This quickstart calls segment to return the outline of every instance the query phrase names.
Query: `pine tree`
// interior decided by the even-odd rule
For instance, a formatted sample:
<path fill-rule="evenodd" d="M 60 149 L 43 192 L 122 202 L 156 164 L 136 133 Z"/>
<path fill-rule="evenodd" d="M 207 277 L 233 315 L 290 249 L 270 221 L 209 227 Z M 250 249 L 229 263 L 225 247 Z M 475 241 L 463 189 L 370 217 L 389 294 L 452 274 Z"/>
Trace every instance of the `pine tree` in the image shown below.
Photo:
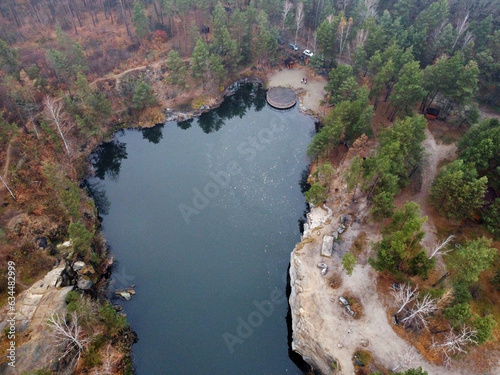
<path fill-rule="evenodd" d="M 498 250 L 491 246 L 492 240 L 482 237 L 475 240 L 467 242 L 465 246 L 460 247 L 449 259 L 449 268 L 454 274 L 454 279 L 469 285 L 475 282 L 477 282 L 481 273 L 492 266 Z"/>
<path fill-rule="evenodd" d="M 18 50 L 9 46 L 4 40 L 0 39 L 0 69 L 3 70 L 9 74 L 17 76 L 19 72 L 20 68 L 19 54 Z"/>
<path fill-rule="evenodd" d="M 421 70 L 417 61 L 411 61 L 413 62 L 406 63 L 400 71 L 398 75 L 398 80 L 390 97 L 391 104 L 394 109 L 389 119 L 393 120 L 397 114 L 404 116 L 411 115 L 416 104 L 423 99 L 426 93 L 423 87 L 423 71 Z"/>
<path fill-rule="evenodd" d="M 420 208 L 416 202 L 407 202 L 403 209 L 397 210 L 394 214 L 391 224 L 383 229 L 383 237 L 381 242 L 377 244 L 378 251 L 376 259 L 370 259 L 370 264 L 379 271 L 387 270 L 393 273 L 400 271 L 408 272 L 411 259 L 418 255 L 421 249 L 420 242 L 423 238 L 425 233 L 420 229 L 428 217 L 420 217 Z"/>
<path fill-rule="evenodd" d="M 440 214 L 448 218 L 456 220 L 461 220 L 472 215 L 474 211 L 482 206 L 484 202 L 483 196 L 486 190 L 488 179 L 484 176 L 477 179 L 477 173 L 473 164 L 466 164 L 463 160 L 458 159 L 446 167 L 438 174 L 433 183 L 431 189 L 431 201 L 438 210 Z"/>
<path fill-rule="evenodd" d="M 144 109 L 144 108 L 152 106 L 156 104 L 156 98 L 152 88 L 149 84 L 141 80 L 137 85 L 134 93 L 131 105 L 132 108 L 140 110 Z"/>
<path fill-rule="evenodd" d="M 174 50 L 169 52 L 167 60 L 167 66 L 170 72 L 167 80 L 170 84 L 181 87 L 186 87 L 187 69 L 186 65 L 181 58 L 178 52 Z"/>
<path fill-rule="evenodd" d="M 209 50 L 207 44 L 200 38 L 197 42 L 194 49 L 191 57 L 192 61 L 191 69 L 194 77 L 198 82 L 202 81 L 204 87 L 206 75 L 209 71 L 210 61 L 209 63 L 210 55 Z"/>
<path fill-rule="evenodd" d="M 132 22 L 136 30 L 137 37 L 141 39 L 149 33 L 149 25 L 143 7 L 139 1 L 135 1 L 133 7 Z"/>

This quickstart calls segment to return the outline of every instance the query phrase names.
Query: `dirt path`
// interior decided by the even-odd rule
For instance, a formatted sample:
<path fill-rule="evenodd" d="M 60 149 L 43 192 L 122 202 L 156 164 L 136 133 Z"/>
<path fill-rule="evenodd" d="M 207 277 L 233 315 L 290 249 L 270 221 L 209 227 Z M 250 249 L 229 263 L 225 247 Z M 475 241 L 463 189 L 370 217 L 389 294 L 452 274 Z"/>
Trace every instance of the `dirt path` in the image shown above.
<path fill-rule="evenodd" d="M 496 111 L 490 107 L 484 106 L 479 106 L 479 110 L 482 119 L 487 118 L 496 118 L 500 120 L 500 113 L 497 111 Z"/>
<path fill-rule="evenodd" d="M 121 81 L 120 81 L 123 76 L 131 72 L 136 71 L 143 70 L 147 68 L 148 67 L 154 68 L 158 68 L 161 64 L 166 63 L 167 59 L 163 59 L 154 62 L 150 64 L 130 68 L 124 71 L 119 73 L 106 75 L 105 77 L 101 77 L 96 79 L 89 84 L 93 86 L 94 86 L 99 82 L 111 79 L 115 79 L 116 81 L 116 87 L 119 87 Z M 183 61 L 188 61 L 188 58 Z"/>
<path fill-rule="evenodd" d="M 6 152 L 5 166 L 4 167 L 3 174 L 3 178 L 6 179 L 7 177 L 8 170 L 10 165 L 11 153 L 11 142 L 9 142 Z"/>
<path fill-rule="evenodd" d="M 298 66 L 292 69 L 283 69 L 279 71 L 275 71 L 270 74 L 268 78 L 268 83 L 269 87 L 276 86 L 282 86 L 291 88 L 299 92 L 299 97 L 301 108 L 304 112 L 311 111 L 323 115 L 320 104 L 322 100 L 324 100 L 326 92 L 324 88 L 327 82 L 326 79 L 320 76 L 316 76 L 306 67 Z M 302 78 L 307 78 L 307 84 L 301 83 Z"/>
<path fill-rule="evenodd" d="M 452 160 L 456 158 L 457 148 L 455 144 L 449 144 L 437 143 L 430 130 L 426 128 L 425 132 L 426 138 L 423 143 L 425 151 L 426 157 L 424 168 L 422 175 L 422 183 L 421 188 L 416 194 L 407 190 L 401 194 L 395 199 L 395 203 L 400 206 L 409 201 L 413 201 L 419 204 L 422 215 L 428 217 L 427 222 L 423 224 L 423 229 L 426 234 L 422 241 L 422 245 L 429 250 L 433 248 L 438 240 L 436 236 L 436 227 L 434 223 L 433 218 L 435 211 L 429 204 L 428 199 L 432 183 L 437 174 L 440 163 L 445 160 Z"/>

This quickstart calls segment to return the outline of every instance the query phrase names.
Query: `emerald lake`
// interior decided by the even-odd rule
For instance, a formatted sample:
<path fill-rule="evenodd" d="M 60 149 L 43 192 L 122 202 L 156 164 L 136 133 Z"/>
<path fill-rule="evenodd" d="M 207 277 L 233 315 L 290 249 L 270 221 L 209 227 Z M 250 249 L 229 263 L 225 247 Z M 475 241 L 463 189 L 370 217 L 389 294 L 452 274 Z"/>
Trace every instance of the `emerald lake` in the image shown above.
<path fill-rule="evenodd" d="M 102 227 L 116 263 L 111 282 L 111 291 L 135 285 L 136 295 L 129 301 L 114 301 L 121 304 L 129 322 L 138 335 L 138 341 L 133 348 L 134 367 L 138 375 L 184 374 L 189 375 L 215 374 L 250 375 L 265 374 L 274 375 L 303 373 L 289 356 L 287 317 L 288 307 L 286 292 L 290 254 L 300 237 L 300 223 L 306 208 L 301 186 L 307 173 L 308 160 L 306 150 L 314 131 L 314 119 L 300 113 L 296 107 L 288 111 L 277 111 L 267 105 L 264 91 L 253 85 L 242 85 L 233 95 L 227 98 L 220 107 L 189 121 L 168 123 L 149 129 L 119 131 L 113 140 L 100 146 L 93 155 L 94 176 L 87 183 L 103 218 Z"/>

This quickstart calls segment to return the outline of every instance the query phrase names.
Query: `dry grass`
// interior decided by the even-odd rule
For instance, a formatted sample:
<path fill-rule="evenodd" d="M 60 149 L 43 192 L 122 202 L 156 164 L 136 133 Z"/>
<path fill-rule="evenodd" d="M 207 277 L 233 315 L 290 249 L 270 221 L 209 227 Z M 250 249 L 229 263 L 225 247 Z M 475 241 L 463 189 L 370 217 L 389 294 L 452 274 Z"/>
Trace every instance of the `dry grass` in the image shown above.
<path fill-rule="evenodd" d="M 448 122 L 437 120 L 429 120 L 428 123 L 428 127 L 431 132 L 434 136 L 437 142 L 440 143 L 449 144 L 457 142 L 463 135 L 467 130 L 465 126 L 461 127 L 454 126 Z"/>
<path fill-rule="evenodd" d="M 305 239 L 296 245 L 296 251 L 303 249 L 306 244 L 311 243 L 315 241 L 314 238 L 310 237 Z"/>
<path fill-rule="evenodd" d="M 354 241 L 352 245 L 352 251 L 356 256 L 362 253 L 365 248 L 367 241 L 367 234 L 364 230 L 358 234 L 358 235 L 354 240 Z"/>
<path fill-rule="evenodd" d="M 342 277 L 340 274 L 336 273 L 334 274 L 328 278 L 328 285 L 333 289 L 338 289 L 342 284 Z"/>

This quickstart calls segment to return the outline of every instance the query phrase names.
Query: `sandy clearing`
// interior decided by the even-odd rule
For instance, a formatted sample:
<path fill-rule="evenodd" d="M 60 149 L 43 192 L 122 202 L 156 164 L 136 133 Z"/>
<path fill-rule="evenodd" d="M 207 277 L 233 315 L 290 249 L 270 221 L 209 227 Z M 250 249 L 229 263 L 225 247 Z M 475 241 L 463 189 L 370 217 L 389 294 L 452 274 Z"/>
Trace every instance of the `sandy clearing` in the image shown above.
<path fill-rule="evenodd" d="M 308 67 L 298 66 L 292 69 L 283 69 L 271 72 L 268 77 L 268 87 L 281 86 L 292 88 L 298 93 L 301 109 L 305 112 L 311 111 L 317 114 L 321 114 L 321 102 L 324 100 L 326 92 L 324 88 L 327 82 L 325 78 L 314 75 Z M 307 78 L 307 84 L 301 83 L 302 78 Z"/>

